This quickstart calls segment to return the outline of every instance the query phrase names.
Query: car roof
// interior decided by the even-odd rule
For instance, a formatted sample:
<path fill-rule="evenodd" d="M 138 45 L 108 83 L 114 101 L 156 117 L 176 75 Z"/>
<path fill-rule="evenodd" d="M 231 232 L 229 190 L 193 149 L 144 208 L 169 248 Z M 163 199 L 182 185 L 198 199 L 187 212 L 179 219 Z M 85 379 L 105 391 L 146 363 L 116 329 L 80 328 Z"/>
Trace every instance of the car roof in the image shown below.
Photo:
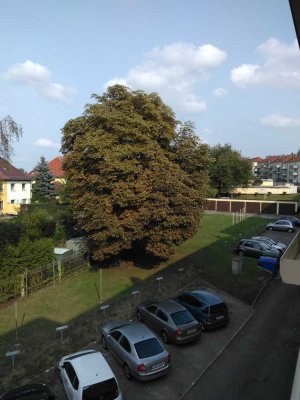
<path fill-rule="evenodd" d="M 250 239 L 261 241 L 259 240 L 265 240 L 269 241 L 274 242 L 274 240 L 270 238 L 261 236 L 254 236 Z"/>
<path fill-rule="evenodd" d="M 192 291 L 186 292 L 186 293 L 194 295 L 197 298 L 206 302 L 206 304 L 211 305 L 222 303 L 224 303 L 224 300 L 220 297 L 217 295 L 207 291 L 203 290 L 194 290 Z"/>
<path fill-rule="evenodd" d="M 64 357 L 64 361 L 69 361 L 72 365 L 78 377 L 80 384 L 84 386 L 104 381 L 113 378 L 114 374 L 103 356 L 99 351 L 91 350 L 88 350 L 76 353 Z"/>
<path fill-rule="evenodd" d="M 279 219 L 274 222 L 273 223 L 282 222 L 285 221 L 283 222 L 288 222 L 292 224 L 292 222 L 290 220 L 286 219 Z"/>
<path fill-rule="evenodd" d="M 111 331 L 118 330 L 124 334 L 131 343 L 135 343 L 144 340 L 151 338 L 156 337 L 150 329 L 145 325 L 137 322 L 138 323 L 130 323 L 130 324 L 115 328 Z"/>
<path fill-rule="evenodd" d="M 187 310 L 183 306 L 173 300 L 166 300 L 158 302 L 150 303 L 157 306 L 167 313 L 171 314 L 172 313 L 184 310 Z"/>

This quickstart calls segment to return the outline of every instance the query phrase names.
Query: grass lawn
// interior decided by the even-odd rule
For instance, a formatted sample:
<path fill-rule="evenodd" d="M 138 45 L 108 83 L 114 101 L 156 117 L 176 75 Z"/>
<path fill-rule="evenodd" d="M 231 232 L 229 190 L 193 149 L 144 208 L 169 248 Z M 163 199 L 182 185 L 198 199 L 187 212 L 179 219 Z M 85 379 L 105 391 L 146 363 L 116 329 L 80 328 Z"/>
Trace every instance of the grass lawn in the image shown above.
<path fill-rule="evenodd" d="M 198 277 L 209 282 L 251 304 L 251 302 L 262 285 L 262 280 L 266 278 L 266 274 L 256 268 L 257 259 L 244 258 L 243 274 L 234 277 L 231 272 L 231 264 L 234 247 L 240 238 L 263 232 L 266 222 L 262 217 L 249 217 L 233 226 L 231 215 L 208 215 L 203 216 L 200 227 L 194 237 L 175 249 L 174 254 L 167 263 L 163 263 L 153 268 L 134 266 L 132 262 L 123 262 L 120 266 L 103 270 L 102 280 L 103 284 L 103 301 L 111 304 L 110 318 L 128 318 L 128 305 L 134 307 L 133 298 L 129 292 L 138 288 L 146 299 L 157 295 L 158 284 L 153 277 L 157 274 L 165 276 L 159 296 L 167 297 L 184 284 L 178 276 L 178 268 L 185 267 L 185 284 Z M 67 277 L 54 287 L 50 285 L 30 295 L 27 301 L 23 299 L 18 299 L 18 340 L 21 344 L 22 354 L 19 359 L 17 371 L 11 376 L 4 372 L 11 368 L 9 361 L 4 357 L 0 358 L 0 393 L 2 384 L 3 388 L 22 383 L 31 376 L 51 365 L 63 354 L 67 354 L 85 346 L 99 337 L 99 330 L 103 315 L 100 311 L 98 294 L 99 288 L 100 272 L 85 268 Z M 0 312 L 0 354 L 14 349 L 16 341 L 14 304 L 2 305 Z M 60 344 L 55 331 L 57 326 L 67 324 L 72 328 L 65 344 Z M 114 309 L 114 302 L 118 298 L 118 304 Z"/>
<path fill-rule="evenodd" d="M 232 225 L 232 217 L 227 215 L 205 215 L 195 236 L 176 249 L 174 254 L 169 261 L 151 269 L 137 267 L 128 262 L 124 262 L 120 266 L 103 270 L 103 300 L 107 301 L 119 294 L 124 293 L 159 271 L 173 265 L 181 265 L 194 263 L 202 269 L 206 279 L 211 279 L 215 283 L 220 283 L 222 288 L 227 289 L 226 282 L 232 283 L 239 282 L 251 286 L 253 282 L 253 273 L 257 272 L 255 259 L 245 259 L 246 268 L 244 274 L 236 278 L 231 275 L 231 267 L 232 251 L 239 238 L 259 233 L 264 230 L 265 222 L 262 218 L 250 217 L 236 225 Z M 30 295 L 28 300 L 18 299 L 18 311 L 19 323 L 25 325 L 36 319 L 47 319 L 63 324 L 73 319 L 99 304 L 98 296 L 100 275 L 98 271 L 85 268 L 66 278 L 54 288 L 50 286 Z M 15 325 L 14 314 L 14 304 L 1 307 L 0 328 L 0 335 L 5 334 L 14 329 Z M 3 344 L 0 337 L 0 346 Z"/>

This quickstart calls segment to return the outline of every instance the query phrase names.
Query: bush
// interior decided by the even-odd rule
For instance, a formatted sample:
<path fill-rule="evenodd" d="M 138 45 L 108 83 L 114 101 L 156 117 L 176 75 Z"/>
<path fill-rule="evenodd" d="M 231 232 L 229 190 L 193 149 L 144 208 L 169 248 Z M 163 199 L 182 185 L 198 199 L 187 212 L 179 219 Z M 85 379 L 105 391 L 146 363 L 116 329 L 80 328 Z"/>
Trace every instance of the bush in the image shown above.
<path fill-rule="evenodd" d="M 255 192 L 254 195 L 256 198 L 258 196 L 258 192 Z"/>
<path fill-rule="evenodd" d="M 267 195 L 269 198 L 272 194 L 272 192 L 268 192 Z"/>
<path fill-rule="evenodd" d="M 26 270 L 41 268 L 47 265 L 52 261 L 54 257 L 52 240 L 48 238 L 41 238 L 43 239 L 35 240 L 23 239 L 17 246 L 7 245 L 2 251 L 0 257 L 0 278 L 6 278 L 23 272 Z"/>
<path fill-rule="evenodd" d="M 282 195 L 286 195 L 288 193 L 284 191 L 283 193 L 282 191 Z"/>

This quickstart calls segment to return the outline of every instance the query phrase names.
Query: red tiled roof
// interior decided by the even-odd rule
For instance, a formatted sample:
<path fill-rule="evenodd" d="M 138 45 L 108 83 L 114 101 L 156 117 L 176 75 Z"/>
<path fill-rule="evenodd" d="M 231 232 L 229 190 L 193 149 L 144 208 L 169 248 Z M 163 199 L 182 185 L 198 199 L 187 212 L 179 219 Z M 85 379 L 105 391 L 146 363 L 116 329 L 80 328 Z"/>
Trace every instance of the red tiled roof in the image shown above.
<path fill-rule="evenodd" d="M 0 157 L 0 180 L 22 180 L 22 181 L 26 180 L 26 181 L 30 180 L 30 177 L 25 173 L 16 168 L 11 164 L 7 161 Z"/>
<path fill-rule="evenodd" d="M 256 158 L 252 158 L 251 161 L 254 162 L 260 162 L 264 160 L 260 157 L 254 157 Z"/>
<path fill-rule="evenodd" d="M 65 174 L 62 168 L 63 158 L 60 156 L 58 156 L 52 160 L 49 163 L 48 161 L 48 166 L 52 174 L 55 178 L 63 178 Z"/>
<path fill-rule="evenodd" d="M 285 155 L 274 155 L 268 156 L 260 161 L 257 162 L 261 163 L 270 163 L 281 162 L 285 163 L 292 162 L 300 162 L 300 155 L 292 153 L 293 154 Z"/>
<path fill-rule="evenodd" d="M 57 157 L 47 163 L 48 166 L 50 171 L 54 177 L 55 178 L 64 178 L 64 172 L 62 168 L 63 159 L 61 156 L 57 156 Z M 36 176 L 36 172 L 37 171 L 33 170 L 27 175 L 33 178 Z"/>

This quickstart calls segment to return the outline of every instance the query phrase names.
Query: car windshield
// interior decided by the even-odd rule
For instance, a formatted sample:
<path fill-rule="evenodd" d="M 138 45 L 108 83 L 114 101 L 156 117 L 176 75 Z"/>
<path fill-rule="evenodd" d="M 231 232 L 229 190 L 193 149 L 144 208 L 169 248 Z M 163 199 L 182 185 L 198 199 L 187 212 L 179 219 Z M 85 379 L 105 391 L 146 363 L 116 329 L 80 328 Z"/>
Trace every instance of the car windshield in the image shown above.
<path fill-rule="evenodd" d="M 115 378 L 111 378 L 111 379 L 101 382 L 88 386 L 84 387 L 83 390 L 82 400 L 99 400 L 100 398 L 104 400 L 112 400 L 118 397 L 118 387 Z"/>
<path fill-rule="evenodd" d="M 191 314 L 186 310 L 182 310 L 171 314 L 170 315 L 175 325 L 181 325 L 186 324 L 193 321 L 193 318 Z"/>
<path fill-rule="evenodd" d="M 218 303 L 220 304 L 211 305 L 210 308 L 210 314 L 222 314 L 227 313 L 227 305 L 226 307 L 225 303 Z"/>
<path fill-rule="evenodd" d="M 163 352 L 164 350 L 163 348 L 159 342 L 156 338 L 151 338 L 136 343 L 134 344 L 137 354 L 140 359 L 142 359 L 154 356 Z"/>

